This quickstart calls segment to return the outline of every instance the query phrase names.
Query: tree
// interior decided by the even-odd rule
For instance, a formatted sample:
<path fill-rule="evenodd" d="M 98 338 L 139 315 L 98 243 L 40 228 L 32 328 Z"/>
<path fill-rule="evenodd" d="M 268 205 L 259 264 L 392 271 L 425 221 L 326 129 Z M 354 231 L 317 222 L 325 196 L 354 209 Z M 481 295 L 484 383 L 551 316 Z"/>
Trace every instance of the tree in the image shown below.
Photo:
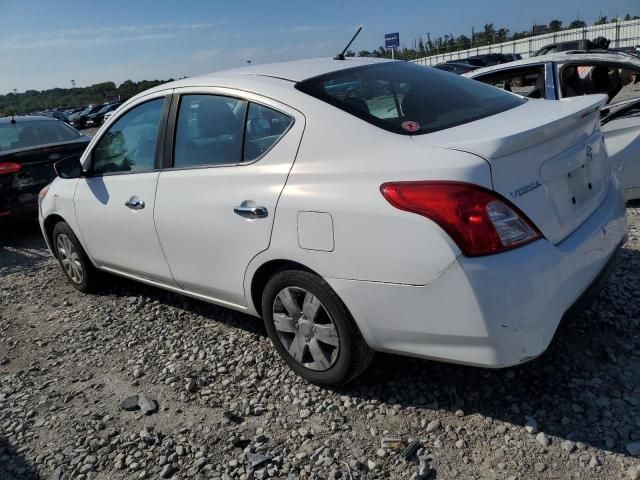
<path fill-rule="evenodd" d="M 631 17 L 629 13 L 627 13 L 624 18 L 625 21 L 627 21 L 631 20 Z"/>
<path fill-rule="evenodd" d="M 568 28 L 571 29 L 579 28 L 583 28 L 587 26 L 586 22 L 582 21 L 583 20 L 576 19 L 569 24 Z"/>
<path fill-rule="evenodd" d="M 550 32 L 556 32 L 562 29 L 562 21 L 558 20 L 559 19 L 555 19 L 550 21 L 548 27 Z"/>
<path fill-rule="evenodd" d="M 600 25 L 608 23 L 608 17 L 606 16 L 600 16 L 594 23 L 594 25 Z"/>

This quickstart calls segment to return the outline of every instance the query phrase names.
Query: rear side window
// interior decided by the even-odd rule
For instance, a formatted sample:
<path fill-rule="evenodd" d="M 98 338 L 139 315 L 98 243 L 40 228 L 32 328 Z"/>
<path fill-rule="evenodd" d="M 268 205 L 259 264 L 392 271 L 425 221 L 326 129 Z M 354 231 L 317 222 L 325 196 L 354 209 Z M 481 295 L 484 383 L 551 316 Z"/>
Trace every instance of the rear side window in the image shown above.
<path fill-rule="evenodd" d="M 207 95 L 182 95 L 177 120 L 174 155 L 174 167 L 179 168 L 210 165 L 236 164 L 240 162 L 242 157 L 244 123 L 246 114 L 247 104 L 245 100 L 225 96 Z"/>
<path fill-rule="evenodd" d="M 60 121 L 35 120 L 22 122 L 18 121 L 14 124 L 8 123 L 0 125 L 0 151 L 31 147 L 35 146 L 61 142 L 71 141 L 80 137 L 80 135 L 77 131 Z"/>
<path fill-rule="evenodd" d="M 545 69 L 543 64 L 523 68 L 511 69 L 506 70 L 475 77 L 475 79 L 498 88 L 530 98 L 545 98 Z"/>
<path fill-rule="evenodd" d="M 640 71 L 624 65 L 584 64 L 565 65 L 560 72 L 561 85 L 563 97 L 570 97 L 588 94 L 607 94 L 610 102 L 614 103 L 638 96 L 638 82 L 640 82 Z"/>
<path fill-rule="evenodd" d="M 293 122 L 293 119 L 287 115 L 265 106 L 253 103 L 250 103 L 247 115 L 245 139 L 244 146 L 243 161 L 248 162 L 255 160 L 261 156 L 274 145 L 287 130 Z"/>
<path fill-rule="evenodd" d="M 503 112 L 521 105 L 526 100 L 464 77 L 457 77 L 442 71 L 406 62 L 387 62 L 371 65 L 334 72 L 297 83 L 296 88 L 386 130 L 402 134 L 413 135 L 424 134 L 453 127 Z"/>

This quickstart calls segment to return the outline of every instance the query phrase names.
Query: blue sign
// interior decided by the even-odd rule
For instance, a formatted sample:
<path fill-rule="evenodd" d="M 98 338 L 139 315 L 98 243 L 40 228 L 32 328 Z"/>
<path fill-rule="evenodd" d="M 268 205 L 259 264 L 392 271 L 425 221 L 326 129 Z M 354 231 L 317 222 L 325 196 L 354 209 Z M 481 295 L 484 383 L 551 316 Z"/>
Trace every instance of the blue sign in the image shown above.
<path fill-rule="evenodd" d="M 399 33 L 398 32 L 394 33 L 385 34 L 384 39 L 385 37 L 385 48 L 395 48 L 399 47 Z"/>

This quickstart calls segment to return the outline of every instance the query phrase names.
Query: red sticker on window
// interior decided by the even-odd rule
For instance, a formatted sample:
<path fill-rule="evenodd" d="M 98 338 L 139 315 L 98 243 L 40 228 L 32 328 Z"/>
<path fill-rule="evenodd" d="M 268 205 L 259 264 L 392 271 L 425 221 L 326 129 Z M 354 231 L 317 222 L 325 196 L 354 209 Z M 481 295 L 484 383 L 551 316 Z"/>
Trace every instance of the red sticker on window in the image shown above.
<path fill-rule="evenodd" d="M 419 130 L 420 126 L 418 122 L 414 121 L 406 121 L 402 122 L 401 126 L 405 131 L 410 132 L 415 132 Z"/>

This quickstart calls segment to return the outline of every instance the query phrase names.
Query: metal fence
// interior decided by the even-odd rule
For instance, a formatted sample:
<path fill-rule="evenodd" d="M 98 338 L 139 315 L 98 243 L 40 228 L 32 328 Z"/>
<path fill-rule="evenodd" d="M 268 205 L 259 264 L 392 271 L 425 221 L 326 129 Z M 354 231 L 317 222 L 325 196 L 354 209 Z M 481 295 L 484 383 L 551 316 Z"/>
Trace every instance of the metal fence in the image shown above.
<path fill-rule="evenodd" d="M 490 53 L 516 53 L 525 58 L 534 53 L 545 45 L 566 41 L 592 39 L 599 37 L 605 37 L 611 41 L 610 48 L 635 46 L 640 44 L 640 20 L 629 20 L 598 25 L 549 33 L 492 45 L 474 47 L 470 49 L 440 54 L 413 60 L 413 62 L 424 65 L 432 65 L 451 60 L 464 59 L 474 55 Z"/>

